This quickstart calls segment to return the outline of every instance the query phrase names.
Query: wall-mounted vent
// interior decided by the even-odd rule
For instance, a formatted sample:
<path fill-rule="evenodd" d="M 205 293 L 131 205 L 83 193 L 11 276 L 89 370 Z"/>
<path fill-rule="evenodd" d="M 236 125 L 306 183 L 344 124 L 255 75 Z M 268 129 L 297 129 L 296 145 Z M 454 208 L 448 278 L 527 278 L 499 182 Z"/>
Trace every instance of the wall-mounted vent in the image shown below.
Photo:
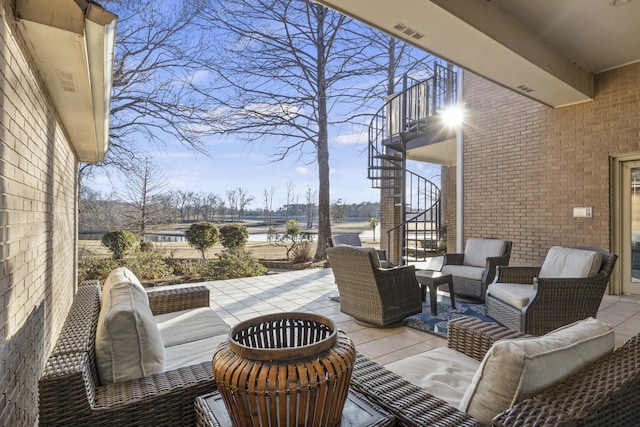
<path fill-rule="evenodd" d="M 530 93 L 534 91 L 534 90 L 528 87 L 523 85 L 520 85 L 516 87 L 523 92 Z"/>
<path fill-rule="evenodd" d="M 73 73 L 66 71 L 60 70 L 56 70 L 56 74 L 60 87 L 64 92 L 75 93 L 77 92 L 75 80 Z"/>
<path fill-rule="evenodd" d="M 415 39 L 418 40 L 424 37 L 424 35 L 412 29 L 401 23 L 397 23 L 393 28 L 398 31 Z"/>

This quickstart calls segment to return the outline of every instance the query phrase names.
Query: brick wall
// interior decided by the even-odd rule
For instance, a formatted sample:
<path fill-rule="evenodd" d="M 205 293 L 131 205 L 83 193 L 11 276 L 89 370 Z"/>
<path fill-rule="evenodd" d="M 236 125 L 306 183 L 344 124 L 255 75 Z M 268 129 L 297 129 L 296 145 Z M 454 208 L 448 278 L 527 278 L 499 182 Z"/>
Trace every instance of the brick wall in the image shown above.
<path fill-rule="evenodd" d="M 0 326 L 2 333 L 0 337 L 0 426 L 33 426 L 37 419 L 37 382 L 47 357 L 63 323 L 73 297 L 76 272 L 76 184 L 77 164 L 75 155 L 65 137 L 50 101 L 37 74 L 16 27 L 9 1 L 4 0 L 0 9 L 0 151 Z"/>
<path fill-rule="evenodd" d="M 467 72 L 464 73 L 464 95 L 469 124 L 464 130 L 464 237 L 499 237 L 514 241 L 511 265 L 535 265 L 541 262 L 551 245 L 582 245 L 610 249 L 610 198 L 609 157 L 615 154 L 640 152 L 640 63 L 595 75 L 595 100 L 577 105 L 552 109 Z M 455 242 L 455 212 L 452 196 L 448 211 L 449 245 Z M 576 219 L 572 217 L 572 207 L 589 206 L 594 207 L 592 219 Z M 451 187 L 454 193 L 455 168 L 450 169 Z"/>

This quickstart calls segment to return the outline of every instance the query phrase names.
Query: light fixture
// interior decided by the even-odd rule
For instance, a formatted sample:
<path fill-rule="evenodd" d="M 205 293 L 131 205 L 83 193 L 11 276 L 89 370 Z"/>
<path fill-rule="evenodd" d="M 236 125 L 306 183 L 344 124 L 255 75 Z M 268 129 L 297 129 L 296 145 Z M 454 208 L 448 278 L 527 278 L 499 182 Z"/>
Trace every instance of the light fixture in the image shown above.
<path fill-rule="evenodd" d="M 446 108 L 442 113 L 442 121 L 447 127 L 454 128 L 461 126 L 463 122 L 464 118 L 464 111 L 462 107 L 455 105 Z"/>

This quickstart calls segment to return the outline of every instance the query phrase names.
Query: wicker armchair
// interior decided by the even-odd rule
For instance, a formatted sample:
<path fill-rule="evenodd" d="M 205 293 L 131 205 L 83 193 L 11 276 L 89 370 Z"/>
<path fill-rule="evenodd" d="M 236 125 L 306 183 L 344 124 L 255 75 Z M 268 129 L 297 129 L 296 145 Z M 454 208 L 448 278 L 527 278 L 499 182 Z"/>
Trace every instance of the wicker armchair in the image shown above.
<path fill-rule="evenodd" d="M 415 266 L 405 266 L 388 269 L 381 268 L 375 249 L 371 248 L 360 248 L 348 246 L 338 246 L 333 248 L 328 248 L 326 252 L 333 271 L 340 295 L 341 311 L 353 317 L 357 320 L 378 326 L 387 326 L 398 322 L 406 317 L 422 311 L 420 286 L 415 278 Z"/>
<path fill-rule="evenodd" d="M 538 278 L 542 267 L 498 267 L 495 283 L 513 287 L 515 297 L 507 301 L 492 294 L 492 283 L 488 289 L 485 302 L 487 315 L 509 328 L 533 335 L 542 335 L 559 327 L 590 316 L 595 318 L 618 256 L 596 248 L 574 248 L 600 253 L 602 261 L 597 274 L 583 278 Z"/>
<path fill-rule="evenodd" d="M 346 245 L 358 247 L 362 247 L 362 243 L 360 238 L 358 234 L 352 233 L 346 234 L 340 234 L 334 235 L 328 239 L 329 247 L 334 247 L 340 245 Z M 381 266 L 384 268 L 390 268 L 395 265 L 388 261 L 385 249 L 376 249 L 377 254 L 380 261 Z"/>
<path fill-rule="evenodd" d="M 464 253 L 449 253 L 444 255 L 441 272 L 452 275 L 455 291 L 458 294 L 469 296 L 478 299 L 484 299 L 487 287 L 494 279 L 497 266 L 505 266 L 509 264 L 512 242 L 498 239 L 482 238 L 468 238 Z"/>
<path fill-rule="evenodd" d="M 197 396 L 209 393 L 217 389 L 210 361 L 132 380 L 105 385 L 100 384 L 96 367 L 95 350 L 96 329 L 100 310 L 101 291 L 98 281 L 89 281 L 80 286 L 55 347 L 46 363 L 43 373 L 39 381 L 39 426 L 93 425 L 162 426 L 194 425 L 196 421 L 194 403 Z M 149 292 L 149 302 L 154 315 L 198 307 L 209 306 L 209 290 L 203 286 L 194 286 L 188 288 L 172 289 Z"/>

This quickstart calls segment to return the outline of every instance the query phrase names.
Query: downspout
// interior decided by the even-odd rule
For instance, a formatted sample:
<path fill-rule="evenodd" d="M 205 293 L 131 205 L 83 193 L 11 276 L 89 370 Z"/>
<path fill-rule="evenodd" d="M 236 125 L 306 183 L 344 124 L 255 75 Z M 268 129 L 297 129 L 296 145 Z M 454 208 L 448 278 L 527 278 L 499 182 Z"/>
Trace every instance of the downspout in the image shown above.
<path fill-rule="evenodd" d="M 463 243 L 463 214 L 464 209 L 463 187 L 463 150 L 464 146 L 463 127 L 463 123 L 462 123 L 456 127 L 456 252 L 461 254 L 464 250 Z M 456 102 L 458 106 L 462 106 L 463 100 L 463 70 L 458 67 L 457 80 L 457 97 Z"/>

